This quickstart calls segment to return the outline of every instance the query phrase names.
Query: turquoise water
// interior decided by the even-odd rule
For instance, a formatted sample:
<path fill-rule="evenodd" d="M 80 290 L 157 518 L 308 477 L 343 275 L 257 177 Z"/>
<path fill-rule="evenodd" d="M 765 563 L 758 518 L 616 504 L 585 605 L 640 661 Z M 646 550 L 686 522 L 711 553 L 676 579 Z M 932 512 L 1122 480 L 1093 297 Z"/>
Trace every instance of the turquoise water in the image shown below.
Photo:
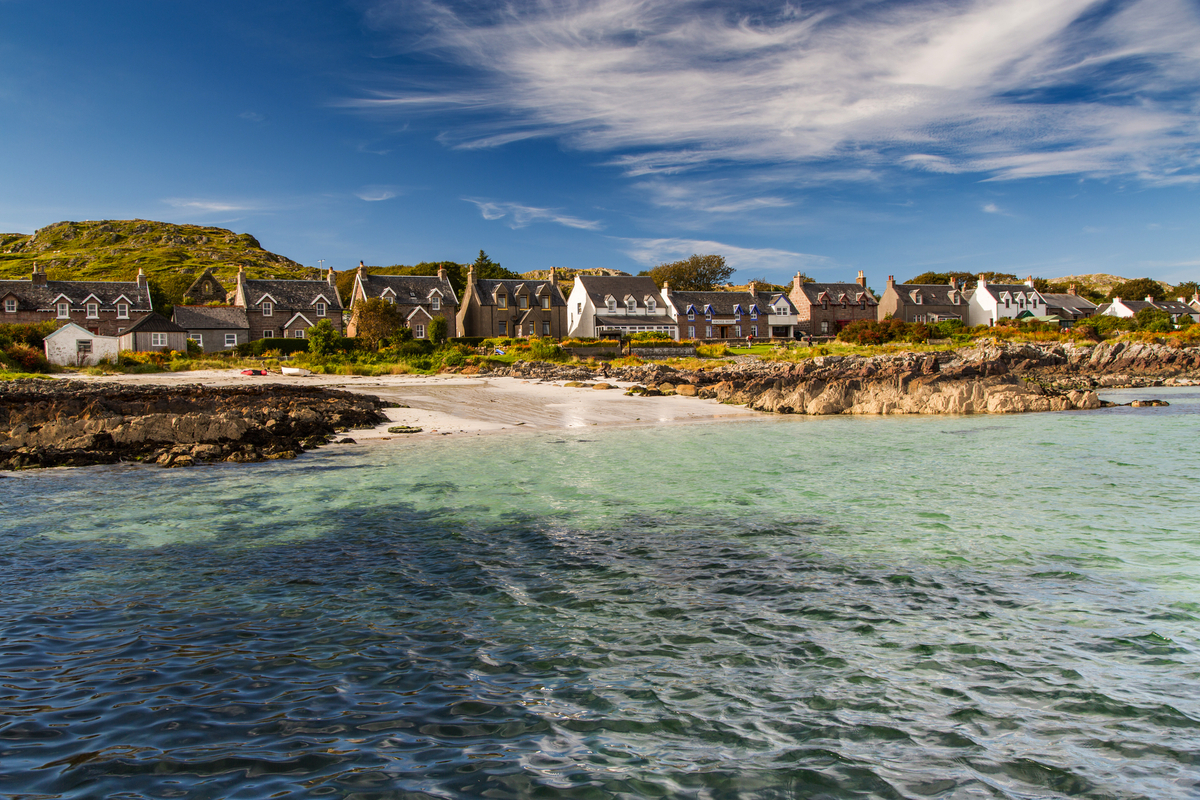
<path fill-rule="evenodd" d="M 372 448 L 326 448 L 294 462 L 172 470 L 123 466 L 24 473 L 0 479 L 0 791 L 4 797 L 689 798 L 1169 798 L 1200 796 L 1200 504 L 1196 503 L 1200 390 L 1135 391 L 1171 400 L 1170 408 L 966 418 L 802 418 L 395 442 Z"/>

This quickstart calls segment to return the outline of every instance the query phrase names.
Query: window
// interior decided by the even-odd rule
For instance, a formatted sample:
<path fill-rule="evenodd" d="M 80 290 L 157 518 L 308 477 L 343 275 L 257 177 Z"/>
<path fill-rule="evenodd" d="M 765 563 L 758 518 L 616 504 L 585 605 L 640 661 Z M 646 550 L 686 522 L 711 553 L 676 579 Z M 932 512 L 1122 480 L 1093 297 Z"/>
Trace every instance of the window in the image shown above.
<path fill-rule="evenodd" d="M 636 300 L 632 298 L 626 299 L 626 309 L 628 313 L 634 313 L 636 310 Z"/>
<path fill-rule="evenodd" d="M 425 338 L 425 324 L 415 324 L 413 328 L 414 334 L 414 338 L 423 339 Z"/>
<path fill-rule="evenodd" d="M 117 303 L 117 319 L 129 319 L 129 304 L 125 303 Z"/>
<path fill-rule="evenodd" d="M 752 308 L 750 314 L 751 319 L 753 320 L 757 320 L 758 318 L 758 312 L 756 308 Z"/>
<path fill-rule="evenodd" d="M 711 321 L 713 317 L 713 311 L 711 307 L 706 307 L 705 314 L 706 320 Z"/>
<path fill-rule="evenodd" d="M 695 325 L 691 326 L 688 326 L 688 339 L 694 339 L 696 335 L 695 332 Z"/>
<path fill-rule="evenodd" d="M 274 338 L 274 330 L 264 330 L 261 338 Z"/>
<path fill-rule="evenodd" d="M 5 312 L 10 313 L 15 313 L 17 310 L 17 302 L 14 298 L 9 298 L 5 300 Z"/>
<path fill-rule="evenodd" d="M 507 309 L 507 296 L 502 294 L 498 296 L 497 301 L 498 308 L 503 309 Z"/>
<path fill-rule="evenodd" d="M 1010 307 L 1010 299 L 1006 298 L 1005 301 L 1005 307 L 1006 309 Z"/>
<path fill-rule="evenodd" d="M 542 336 L 550 336 L 550 321 L 542 321 Z"/>
<path fill-rule="evenodd" d="M 431 307 L 434 312 L 440 310 L 440 297 L 434 295 L 431 300 Z"/>
<path fill-rule="evenodd" d="M 57 317 L 61 319 L 69 318 L 69 303 L 57 303 Z"/>
<path fill-rule="evenodd" d="M 507 322 L 502 320 L 498 322 L 498 334 L 501 336 L 507 336 Z"/>
<path fill-rule="evenodd" d="M 528 296 L 523 295 L 519 297 L 519 308 L 523 310 L 528 308 Z"/>
<path fill-rule="evenodd" d="M 272 303 L 268 302 L 264 302 L 261 307 L 263 316 L 268 317 L 273 316 L 273 307 Z"/>
<path fill-rule="evenodd" d="M 829 321 L 822 321 L 820 331 L 822 335 L 828 334 L 829 330 Z"/>
<path fill-rule="evenodd" d="M 654 313 L 656 310 L 656 302 L 653 298 L 649 298 L 646 302 L 646 308 L 649 313 Z"/>
<path fill-rule="evenodd" d="M 581 314 L 582 310 L 582 303 L 577 303 L 577 314 Z"/>
<path fill-rule="evenodd" d="M 611 313 L 616 311 L 616 300 L 613 298 L 608 298 L 606 302 L 608 311 Z"/>
<path fill-rule="evenodd" d="M 757 337 L 758 335 L 758 326 L 756 325 L 752 325 L 750 330 L 751 336 Z"/>
<path fill-rule="evenodd" d="M 77 350 L 77 355 L 90 355 L 92 352 L 93 342 L 90 340 L 76 340 Z"/>
<path fill-rule="evenodd" d="M 735 338 L 740 338 L 742 335 L 742 328 L 740 325 L 736 326 L 735 327 Z"/>
<path fill-rule="evenodd" d="M 201 334 L 188 334 L 188 339 L 195 342 L 202 347 L 203 345 L 203 338 Z"/>
<path fill-rule="evenodd" d="M 547 296 L 541 298 L 541 307 L 544 309 L 550 309 L 550 298 Z"/>
<path fill-rule="evenodd" d="M 396 297 L 390 295 L 385 298 L 388 304 L 390 304 L 394 305 L 396 301 Z"/>
<path fill-rule="evenodd" d="M 86 306 L 86 317 L 89 319 L 98 319 L 99 313 L 98 303 L 88 303 Z"/>
<path fill-rule="evenodd" d="M 296 329 L 293 334 L 294 338 L 299 339 L 305 339 L 305 329 Z"/>
<path fill-rule="evenodd" d="M 706 338 L 711 338 L 712 336 L 712 327 L 710 326 L 706 326 Z"/>
<path fill-rule="evenodd" d="M 321 317 L 326 317 L 326 304 L 321 302 L 315 303 L 315 310 L 316 316 Z"/>
<path fill-rule="evenodd" d="M 694 321 L 696 317 L 694 310 L 695 309 L 689 309 L 688 316 L 688 320 L 690 321 Z"/>
<path fill-rule="evenodd" d="M 224 344 L 227 348 L 236 346 L 238 344 L 237 337 L 237 333 L 228 333 L 224 335 Z"/>
<path fill-rule="evenodd" d="M 167 346 L 167 333 L 153 332 L 151 334 L 151 347 L 163 347 Z"/>

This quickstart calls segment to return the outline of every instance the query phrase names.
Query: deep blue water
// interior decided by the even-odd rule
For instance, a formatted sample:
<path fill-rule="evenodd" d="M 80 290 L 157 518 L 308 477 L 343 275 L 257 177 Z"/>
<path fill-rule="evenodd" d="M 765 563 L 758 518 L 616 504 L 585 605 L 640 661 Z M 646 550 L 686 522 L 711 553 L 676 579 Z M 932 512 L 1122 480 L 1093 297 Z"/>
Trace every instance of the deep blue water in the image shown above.
<path fill-rule="evenodd" d="M 1200 503 L 1196 503 L 1200 390 L 1141 390 L 1172 401 L 1171 408 L 992 417 L 880 419 L 795 419 L 414 441 L 369 448 L 327 448 L 293 462 L 192 468 L 108 467 L 23 473 L 0 479 L 0 796 L 49 798 L 484 797 L 905 798 L 1200 797 Z"/>

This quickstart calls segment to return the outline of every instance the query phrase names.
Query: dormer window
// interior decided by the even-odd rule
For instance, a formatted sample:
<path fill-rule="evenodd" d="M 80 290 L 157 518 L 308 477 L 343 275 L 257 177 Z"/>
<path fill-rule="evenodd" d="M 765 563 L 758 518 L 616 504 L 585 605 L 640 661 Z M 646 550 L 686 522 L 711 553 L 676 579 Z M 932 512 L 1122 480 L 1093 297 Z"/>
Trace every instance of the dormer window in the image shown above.
<path fill-rule="evenodd" d="M 497 305 L 499 309 L 507 309 L 507 299 L 506 295 L 502 294 L 497 296 Z"/>
<path fill-rule="evenodd" d="M 326 316 L 326 304 L 322 302 L 315 303 L 315 313 L 317 317 L 322 317 Z"/>
<path fill-rule="evenodd" d="M 98 319 L 99 315 L 99 307 L 97 303 L 88 303 L 86 306 L 86 317 L 89 319 Z"/>
<path fill-rule="evenodd" d="M 394 305 L 396 302 L 396 297 L 390 295 L 385 298 L 385 299 L 389 305 L 390 304 Z"/>
<path fill-rule="evenodd" d="M 636 300 L 632 298 L 626 299 L 626 308 L 627 312 L 632 313 L 636 312 Z"/>
<path fill-rule="evenodd" d="M 617 302 L 616 302 L 615 298 L 608 297 L 606 301 L 607 309 L 611 313 L 616 311 Z"/>
<path fill-rule="evenodd" d="M 542 309 L 550 309 L 550 298 L 547 296 L 540 298 L 540 304 Z"/>
<path fill-rule="evenodd" d="M 656 311 L 656 301 L 652 298 L 646 300 L 646 307 L 648 312 L 652 313 Z"/>
<path fill-rule="evenodd" d="M 263 302 L 261 307 L 262 309 L 262 316 L 267 317 L 273 316 L 273 304 L 270 302 Z"/>
<path fill-rule="evenodd" d="M 693 321 L 697 318 L 693 308 L 689 308 L 687 317 L 689 321 Z"/>
<path fill-rule="evenodd" d="M 117 303 L 117 319 L 128 319 L 130 306 L 126 303 Z"/>
<path fill-rule="evenodd" d="M 7 298 L 4 302 L 4 309 L 6 313 L 15 313 L 17 310 L 17 303 L 16 299 L 11 298 Z"/>
<path fill-rule="evenodd" d="M 56 307 L 57 311 L 57 318 L 62 319 L 66 319 L 70 316 L 69 312 L 70 310 L 69 303 L 65 303 L 59 302 Z"/>
<path fill-rule="evenodd" d="M 440 297 L 435 295 L 431 299 L 431 309 L 434 311 L 439 311 L 441 307 L 440 302 Z"/>
<path fill-rule="evenodd" d="M 529 305 L 527 296 L 522 295 L 518 298 L 519 302 L 519 309 L 523 310 L 527 309 Z"/>
<path fill-rule="evenodd" d="M 756 307 L 752 307 L 750 314 L 751 320 L 758 320 L 758 312 Z"/>
<path fill-rule="evenodd" d="M 711 306 L 707 306 L 705 310 L 705 314 L 706 320 L 711 321 L 713 317 L 713 310 Z"/>

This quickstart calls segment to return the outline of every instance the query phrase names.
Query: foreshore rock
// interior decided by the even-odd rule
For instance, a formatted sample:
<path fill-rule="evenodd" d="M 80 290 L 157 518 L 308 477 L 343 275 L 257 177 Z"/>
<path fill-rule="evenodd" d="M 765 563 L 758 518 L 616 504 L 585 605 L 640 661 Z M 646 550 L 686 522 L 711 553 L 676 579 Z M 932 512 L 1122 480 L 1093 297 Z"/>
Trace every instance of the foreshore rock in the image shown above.
<path fill-rule="evenodd" d="M 287 458 L 327 442 L 336 431 L 373 426 L 386 420 L 378 398 L 334 390 L 281 385 L 261 385 L 216 388 L 197 386 L 174 387 L 37 380 L 20 380 L 0 383 L 0 469 L 85 465 L 126 461 L 152 461 L 164 466 L 187 466 L 203 461 L 249 462 Z"/>
<path fill-rule="evenodd" d="M 1100 408 L 1102 404 L 1094 390 L 1101 387 L 1183 385 L 1200 382 L 1200 348 L 1179 348 L 1155 344 L 1106 342 L 1091 346 L 1068 344 L 1041 345 L 992 343 L 968 348 L 927 353 L 900 353 L 868 357 L 823 356 L 797 362 L 748 360 L 707 369 L 677 369 L 660 363 L 631 367 L 602 367 L 599 373 L 587 367 L 554 365 L 542 362 L 519 362 L 492 373 L 528 379 L 583 381 L 602 379 L 636 383 L 646 387 L 635 393 L 650 397 L 668 392 L 698 396 L 769 412 L 817 415 L 842 414 L 935 414 L 1012 413 Z"/>

